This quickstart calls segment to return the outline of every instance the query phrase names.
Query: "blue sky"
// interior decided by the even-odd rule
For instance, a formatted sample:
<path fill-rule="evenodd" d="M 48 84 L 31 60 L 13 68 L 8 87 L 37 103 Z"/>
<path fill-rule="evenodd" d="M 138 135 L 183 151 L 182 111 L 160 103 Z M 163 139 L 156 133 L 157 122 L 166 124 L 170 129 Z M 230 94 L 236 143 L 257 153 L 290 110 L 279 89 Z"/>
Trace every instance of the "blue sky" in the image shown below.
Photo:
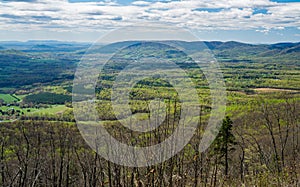
<path fill-rule="evenodd" d="M 201 40 L 215 40 L 228 41 L 232 40 L 251 43 L 300 42 L 300 0 L 220 0 L 216 1 L 212 0 L 146 0 L 142 1 L 126 0 L 0 0 L 0 41 L 15 40 L 48 40 L 85 41 L 92 42 L 111 31 L 129 25 L 146 22 L 156 22 L 169 24 L 187 29 L 196 35 Z"/>

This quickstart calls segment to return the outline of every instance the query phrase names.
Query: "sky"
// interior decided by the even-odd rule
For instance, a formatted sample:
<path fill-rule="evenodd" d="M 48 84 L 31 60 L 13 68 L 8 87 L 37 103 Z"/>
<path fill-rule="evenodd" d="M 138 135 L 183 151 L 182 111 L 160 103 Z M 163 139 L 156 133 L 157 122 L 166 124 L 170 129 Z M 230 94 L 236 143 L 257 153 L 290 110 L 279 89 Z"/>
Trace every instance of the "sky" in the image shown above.
<path fill-rule="evenodd" d="M 212 41 L 237 41 L 251 43 L 300 42 L 300 0 L 141 0 L 41 0 L 0 0 L 0 41 L 52 40 L 72 41 L 87 42 L 94 42 L 100 37 L 114 30 L 126 26 L 151 22 L 164 23 L 189 30 L 201 40 Z"/>

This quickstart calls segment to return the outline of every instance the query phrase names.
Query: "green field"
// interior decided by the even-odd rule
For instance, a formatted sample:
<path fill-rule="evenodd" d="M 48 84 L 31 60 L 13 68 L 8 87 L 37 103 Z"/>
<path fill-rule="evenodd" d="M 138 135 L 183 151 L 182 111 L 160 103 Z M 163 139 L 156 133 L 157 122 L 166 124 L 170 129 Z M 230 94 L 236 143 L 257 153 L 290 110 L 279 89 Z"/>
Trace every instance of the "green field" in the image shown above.
<path fill-rule="evenodd" d="M 38 108 L 40 109 L 34 108 L 21 108 L 17 106 L 4 106 L 0 107 L 0 110 L 5 111 L 12 109 L 17 110 L 24 113 L 25 114 L 30 114 L 28 115 L 35 114 L 57 114 L 57 113 L 65 111 L 68 108 L 64 105 L 52 105 L 48 108 Z"/>
<path fill-rule="evenodd" d="M 1 99 L 6 103 L 11 103 L 16 102 L 21 100 L 17 97 L 17 96 L 9 94 L 0 94 L 0 99 Z"/>
<path fill-rule="evenodd" d="M 64 105 L 51 105 L 51 107 L 49 108 L 43 108 L 35 110 L 32 112 L 31 112 L 32 114 L 41 113 L 52 114 L 56 114 L 64 111 L 68 108 Z"/>

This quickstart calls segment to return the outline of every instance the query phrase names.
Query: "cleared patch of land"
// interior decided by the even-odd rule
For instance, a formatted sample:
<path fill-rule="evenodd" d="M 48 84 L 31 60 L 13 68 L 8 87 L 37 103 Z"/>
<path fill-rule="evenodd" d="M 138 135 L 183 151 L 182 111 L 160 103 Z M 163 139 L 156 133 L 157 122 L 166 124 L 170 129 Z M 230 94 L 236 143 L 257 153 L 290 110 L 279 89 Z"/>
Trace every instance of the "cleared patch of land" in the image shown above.
<path fill-rule="evenodd" d="M 67 108 L 65 105 L 52 105 L 48 108 L 38 108 L 40 109 L 34 108 L 21 108 L 18 106 L 4 106 L 0 107 L 0 110 L 4 111 L 8 111 L 14 109 L 16 111 L 20 111 L 21 113 L 23 112 L 25 114 L 36 114 L 40 113 L 41 114 L 56 114 L 64 112 Z"/>
<path fill-rule="evenodd" d="M 51 105 L 51 107 L 47 108 L 43 108 L 36 110 L 33 112 L 31 113 L 40 113 L 55 114 L 62 113 L 68 108 L 64 105 Z"/>
<path fill-rule="evenodd" d="M 257 92 L 300 92 L 297 90 L 287 89 L 273 88 L 255 88 L 254 90 Z"/>
<path fill-rule="evenodd" d="M 17 96 L 9 94 L 0 94 L 0 99 L 1 99 L 6 103 L 11 103 L 16 102 L 20 100 Z"/>

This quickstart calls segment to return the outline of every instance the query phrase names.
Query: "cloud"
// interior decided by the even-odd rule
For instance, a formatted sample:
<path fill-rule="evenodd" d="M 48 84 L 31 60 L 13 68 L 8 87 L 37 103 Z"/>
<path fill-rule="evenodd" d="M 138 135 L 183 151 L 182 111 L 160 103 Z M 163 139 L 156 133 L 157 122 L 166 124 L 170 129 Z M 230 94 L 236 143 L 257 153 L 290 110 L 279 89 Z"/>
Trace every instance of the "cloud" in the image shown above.
<path fill-rule="evenodd" d="M 217 1 L 205 0 L 200 0 L 165 1 L 163 2 L 135 1 L 127 5 L 122 5 L 112 1 L 74 2 L 70 2 L 66 0 L 15 0 L 11 1 L 7 0 L 0 2 L 1 13 L 0 16 L 0 29 L 22 30 L 23 29 L 40 29 L 47 28 L 59 31 L 60 30 L 84 31 L 87 30 L 103 30 L 121 27 L 127 25 L 139 23 L 146 21 L 157 21 L 167 23 L 199 30 L 242 30 L 251 29 L 266 33 L 271 29 L 277 29 L 289 27 L 299 27 L 300 23 L 300 3 L 278 3 L 267 0 L 221 0 Z"/>
<path fill-rule="evenodd" d="M 269 29 L 265 29 L 259 30 L 259 29 L 254 31 L 259 32 L 266 34 L 267 34 L 271 31 Z"/>
<path fill-rule="evenodd" d="M 147 6 L 151 4 L 151 2 L 143 1 L 135 1 L 131 3 L 132 5 L 139 6 Z"/>

